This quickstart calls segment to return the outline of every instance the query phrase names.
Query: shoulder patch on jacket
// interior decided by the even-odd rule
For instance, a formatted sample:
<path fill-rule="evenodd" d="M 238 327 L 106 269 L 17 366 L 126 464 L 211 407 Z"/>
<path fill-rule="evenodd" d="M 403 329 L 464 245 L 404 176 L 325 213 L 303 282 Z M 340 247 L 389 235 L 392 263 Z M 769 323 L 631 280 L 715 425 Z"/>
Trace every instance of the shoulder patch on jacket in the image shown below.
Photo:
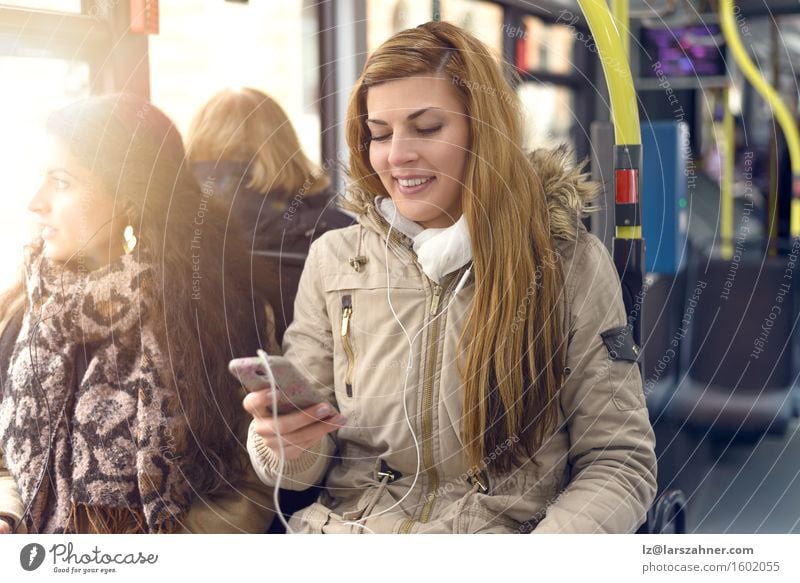
<path fill-rule="evenodd" d="M 624 360 L 637 363 L 640 355 L 640 349 L 633 340 L 632 329 L 628 326 L 623 326 L 603 331 L 600 335 L 608 351 L 610 360 Z"/>

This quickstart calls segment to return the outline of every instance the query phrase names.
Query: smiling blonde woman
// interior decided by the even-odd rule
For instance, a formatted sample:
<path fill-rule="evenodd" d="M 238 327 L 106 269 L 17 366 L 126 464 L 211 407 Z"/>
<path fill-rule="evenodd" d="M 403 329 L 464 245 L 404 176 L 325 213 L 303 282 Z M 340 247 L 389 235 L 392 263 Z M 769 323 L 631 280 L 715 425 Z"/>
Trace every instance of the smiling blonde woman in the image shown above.
<path fill-rule="evenodd" d="M 328 400 L 326 405 L 272 419 L 268 392 L 248 394 L 243 405 L 254 416 L 247 445 L 254 467 L 266 484 L 277 483 L 281 448 L 286 459 L 280 484 L 299 491 L 322 480 L 324 489 L 317 502 L 290 518 L 294 532 L 551 533 L 634 532 L 643 521 L 656 492 L 654 443 L 616 271 L 604 246 L 579 221 L 594 190 L 561 151 L 526 154 L 522 149 L 521 107 L 485 45 L 448 23 L 429 23 L 394 35 L 370 56 L 351 96 L 346 131 L 350 151 L 351 205 L 360 224 L 322 236 L 312 247 L 297 297 L 295 321 L 286 332 L 284 352 Z"/>

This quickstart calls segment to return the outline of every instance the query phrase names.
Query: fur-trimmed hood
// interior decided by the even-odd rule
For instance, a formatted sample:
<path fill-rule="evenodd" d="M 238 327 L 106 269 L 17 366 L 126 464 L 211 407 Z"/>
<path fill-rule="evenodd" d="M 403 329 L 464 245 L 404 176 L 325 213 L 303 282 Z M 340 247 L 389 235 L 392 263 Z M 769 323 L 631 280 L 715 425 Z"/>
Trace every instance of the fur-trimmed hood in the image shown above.
<path fill-rule="evenodd" d="M 559 239 L 576 240 L 582 226 L 581 219 L 598 208 L 592 204 L 600 189 L 596 182 L 592 182 L 584 172 L 586 161 L 577 164 L 572 161 L 571 152 L 565 145 L 552 150 L 538 149 L 529 154 L 529 159 L 541 181 L 547 201 L 551 237 Z"/>

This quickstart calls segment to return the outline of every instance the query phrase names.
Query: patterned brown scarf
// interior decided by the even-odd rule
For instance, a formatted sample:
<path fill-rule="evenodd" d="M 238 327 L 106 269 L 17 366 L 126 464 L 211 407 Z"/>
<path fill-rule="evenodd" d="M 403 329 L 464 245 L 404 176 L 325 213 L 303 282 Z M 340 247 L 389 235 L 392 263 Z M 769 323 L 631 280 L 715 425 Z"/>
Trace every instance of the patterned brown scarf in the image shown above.
<path fill-rule="evenodd" d="M 27 308 L 11 360 L 0 410 L 0 447 L 26 505 L 31 505 L 25 517 L 30 532 L 171 532 L 177 529 L 193 495 L 181 468 L 178 440 L 182 424 L 174 392 L 164 385 L 159 347 L 149 322 L 148 298 L 154 297 L 152 270 L 129 255 L 90 273 L 66 269 L 43 258 L 39 246 L 31 246 L 26 253 Z"/>

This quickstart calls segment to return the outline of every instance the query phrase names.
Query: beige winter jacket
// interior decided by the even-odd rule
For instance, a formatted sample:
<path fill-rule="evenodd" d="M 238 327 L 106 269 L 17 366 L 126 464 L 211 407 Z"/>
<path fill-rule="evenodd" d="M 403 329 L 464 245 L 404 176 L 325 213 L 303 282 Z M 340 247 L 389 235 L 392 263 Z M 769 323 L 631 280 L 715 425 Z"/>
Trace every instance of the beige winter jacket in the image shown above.
<path fill-rule="evenodd" d="M 633 533 L 643 521 L 656 492 L 656 463 L 653 432 L 649 422 L 634 348 L 620 335 L 626 321 L 618 277 L 606 248 L 579 223 L 583 197 L 590 191 L 576 170 L 567 171 L 559 155 L 541 152 L 533 159 L 548 191 L 551 227 L 565 277 L 568 331 L 567 378 L 560 392 L 559 427 L 538 453 L 539 468 L 529 460 L 506 475 L 468 472 L 461 440 L 462 399 L 457 347 L 474 288 L 472 277 L 454 299 L 452 291 L 464 270 L 451 274 L 441 286 L 426 279 L 409 244 L 392 244 L 386 252 L 387 224 L 373 207 L 360 216 L 360 225 L 329 232 L 312 245 L 296 300 L 295 319 L 285 334 L 284 352 L 348 419 L 347 424 L 296 460 L 286 463 L 280 486 L 298 491 L 324 480 L 325 488 L 318 502 L 294 514 L 289 524 L 295 532 L 482 533 Z M 247 445 L 255 469 L 265 484 L 275 486 L 278 460 L 251 427 Z M 408 340 L 427 326 L 414 343 L 410 370 Z M 388 297 L 404 332 L 391 311 Z"/>

